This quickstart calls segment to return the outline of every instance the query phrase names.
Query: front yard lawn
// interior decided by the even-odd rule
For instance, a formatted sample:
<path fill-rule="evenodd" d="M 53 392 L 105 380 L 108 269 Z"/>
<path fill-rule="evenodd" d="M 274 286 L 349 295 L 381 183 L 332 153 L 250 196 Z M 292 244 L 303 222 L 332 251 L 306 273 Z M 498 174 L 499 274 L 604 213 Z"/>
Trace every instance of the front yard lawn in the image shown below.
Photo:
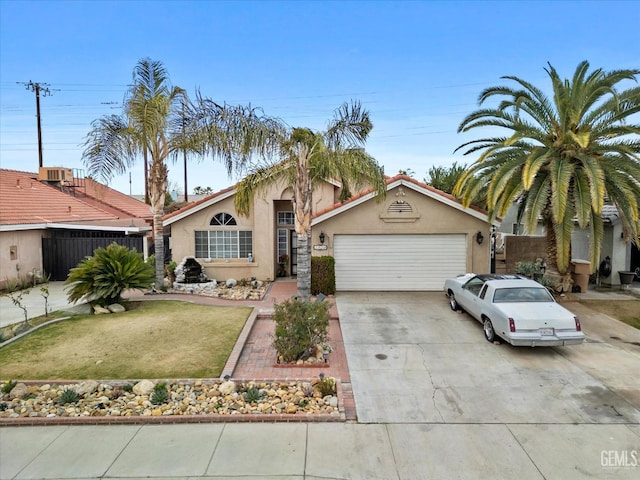
<path fill-rule="evenodd" d="M 0 377 L 4 380 L 10 379 L 37 380 L 179 378 L 203 378 L 218 377 L 251 311 L 249 307 L 212 307 L 176 301 L 144 301 L 129 303 L 127 312 L 116 314 L 78 316 L 44 328 L 0 349 Z"/>

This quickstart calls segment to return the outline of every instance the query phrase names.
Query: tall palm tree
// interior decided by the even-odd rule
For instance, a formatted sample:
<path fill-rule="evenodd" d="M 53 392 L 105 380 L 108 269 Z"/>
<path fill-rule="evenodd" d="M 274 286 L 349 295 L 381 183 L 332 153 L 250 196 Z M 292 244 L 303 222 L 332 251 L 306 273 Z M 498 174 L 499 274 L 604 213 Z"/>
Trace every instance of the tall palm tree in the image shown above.
<path fill-rule="evenodd" d="M 510 131 L 510 135 L 488 137 L 467 142 L 455 150 L 465 149 L 465 155 L 481 152 L 475 164 L 465 172 L 456 185 L 454 192 L 467 205 L 486 189 L 487 205 L 491 219 L 504 214 L 516 200 L 528 231 L 533 231 L 540 218 L 545 222 L 547 241 L 547 264 L 558 289 L 566 289 L 570 282 L 568 273 L 571 257 L 570 248 L 574 222 L 590 231 L 590 254 L 592 266 L 598 265 L 603 232 L 602 209 L 606 201 L 617 206 L 625 238 L 637 242 L 639 232 L 640 172 L 640 126 L 637 122 L 637 114 L 640 110 L 640 86 L 619 90 L 619 83 L 637 78 L 640 69 L 615 70 L 608 72 L 598 69 L 589 72 L 589 64 L 585 61 L 578 65 L 572 78 L 563 80 L 552 65 L 545 69 L 551 81 L 552 97 L 547 97 L 539 88 L 515 76 L 502 77 L 515 82 L 516 87 L 500 86 L 487 88 L 479 96 L 479 105 L 495 97 L 500 99 L 498 106 L 480 109 L 466 117 L 457 130 L 463 132 L 482 127 L 496 127 Z"/>
<path fill-rule="evenodd" d="M 153 217 L 156 275 L 156 289 L 161 287 L 164 275 L 163 216 L 168 173 L 167 160 L 170 156 L 175 158 L 178 153 L 190 152 L 200 156 L 210 153 L 215 157 L 221 157 L 230 171 L 235 162 L 247 162 L 253 150 L 260 151 L 262 118 L 254 108 L 221 106 L 203 97 L 198 93 L 198 102 L 194 105 L 190 103 L 184 90 L 170 85 L 168 73 L 161 62 L 143 58 L 137 64 L 133 73 L 133 84 L 127 93 L 123 115 L 106 116 L 95 120 L 86 138 L 83 159 L 88 168 L 89 174 L 108 180 L 115 174 L 124 173 L 142 154 L 146 165 L 148 153 L 151 158 L 147 180 Z M 269 124 L 269 132 L 273 131 Z"/>
<path fill-rule="evenodd" d="M 282 129 L 273 136 L 271 145 L 278 148 L 275 162 L 256 167 L 238 183 L 235 198 L 235 207 L 240 214 L 248 214 L 255 195 L 266 190 L 276 182 L 283 181 L 293 190 L 294 227 L 297 235 L 298 257 L 297 286 L 299 295 L 305 300 L 310 296 L 311 272 L 310 246 L 312 210 L 312 195 L 314 186 L 322 180 L 335 179 L 342 182 L 342 199 L 348 198 L 352 190 L 368 186 L 372 187 L 380 199 L 386 194 L 386 185 L 383 171 L 374 158 L 367 154 L 363 147 L 372 127 L 368 112 L 357 102 L 344 104 L 336 110 L 325 131 L 320 132 L 307 128 Z"/>
<path fill-rule="evenodd" d="M 164 244 L 162 220 L 168 172 L 166 161 L 170 153 L 169 140 L 175 134 L 171 129 L 172 124 L 171 117 L 175 114 L 186 94 L 182 89 L 170 85 L 167 71 L 161 62 L 143 58 L 137 63 L 133 73 L 133 83 L 128 92 L 125 101 L 124 112 L 122 116 L 113 115 L 100 118 L 92 123 L 92 128 L 86 138 L 83 159 L 90 175 L 95 175 L 107 180 L 117 173 L 122 173 L 136 161 L 139 153 L 143 154 L 145 166 L 148 164 L 147 155 L 151 156 L 147 182 L 153 218 L 153 225 L 156 271 L 156 287 L 160 289 L 164 275 Z"/>

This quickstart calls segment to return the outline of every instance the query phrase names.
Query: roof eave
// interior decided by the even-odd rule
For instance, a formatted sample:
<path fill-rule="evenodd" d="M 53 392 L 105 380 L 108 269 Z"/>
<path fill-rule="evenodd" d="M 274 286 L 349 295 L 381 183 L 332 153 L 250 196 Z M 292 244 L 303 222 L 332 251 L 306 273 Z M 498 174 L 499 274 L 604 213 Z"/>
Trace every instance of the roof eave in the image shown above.
<path fill-rule="evenodd" d="M 488 222 L 487 214 L 475 210 L 471 208 L 464 208 L 461 204 L 446 197 L 421 186 L 404 178 L 400 178 L 387 184 L 387 192 L 399 186 L 404 186 L 410 188 L 431 198 L 441 202 L 462 212 L 470 215 L 484 222 Z M 346 203 L 316 217 L 312 221 L 311 225 L 314 226 L 342 213 L 375 197 L 375 193 L 371 192 Z M 501 222 L 497 220 L 493 223 L 499 226 Z"/>

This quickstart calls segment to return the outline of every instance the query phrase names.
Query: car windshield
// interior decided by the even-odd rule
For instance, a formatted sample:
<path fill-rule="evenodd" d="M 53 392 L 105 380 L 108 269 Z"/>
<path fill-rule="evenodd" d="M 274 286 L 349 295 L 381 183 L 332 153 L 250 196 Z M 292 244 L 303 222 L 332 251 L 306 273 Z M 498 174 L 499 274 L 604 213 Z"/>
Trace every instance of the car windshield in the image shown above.
<path fill-rule="evenodd" d="M 494 294 L 493 301 L 495 303 L 528 302 L 553 302 L 553 299 L 546 288 L 542 287 L 539 288 L 535 287 L 516 287 L 514 288 L 507 288 L 497 289 Z"/>

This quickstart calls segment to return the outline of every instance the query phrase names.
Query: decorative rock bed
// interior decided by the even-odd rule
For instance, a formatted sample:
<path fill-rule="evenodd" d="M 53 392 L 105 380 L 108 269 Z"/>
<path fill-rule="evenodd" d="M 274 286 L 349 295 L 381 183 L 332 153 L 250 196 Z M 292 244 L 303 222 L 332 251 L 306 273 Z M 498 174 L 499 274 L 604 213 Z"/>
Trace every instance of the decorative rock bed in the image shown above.
<path fill-rule="evenodd" d="M 258 281 L 253 285 L 236 285 L 229 289 L 224 282 L 218 283 L 214 281 L 204 283 L 182 283 L 174 282 L 172 288 L 167 292 L 172 293 L 183 293 L 207 296 L 232 300 L 261 300 L 264 296 L 268 288 L 269 283 Z"/>
<path fill-rule="evenodd" d="M 210 421 L 216 421 L 210 417 L 219 417 L 219 421 L 229 416 L 247 414 L 251 415 L 328 416 L 340 420 L 337 394 L 323 396 L 318 389 L 318 378 L 311 381 L 250 382 L 243 383 L 230 381 L 209 383 L 197 380 L 192 382 L 167 381 L 168 398 L 163 403 L 153 404 L 154 382 L 143 380 L 135 384 L 124 385 L 120 383 L 101 383 L 91 380 L 69 385 L 55 384 L 33 385 L 17 384 L 9 394 L 3 394 L 0 403 L 0 424 L 7 424 L 6 419 L 50 419 L 74 417 L 128 417 L 132 420 L 138 417 L 208 416 Z M 63 404 L 60 398 L 66 390 L 74 390 L 78 396 L 77 401 Z M 256 401 L 249 401 L 249 389 L 260 398 Z"/>

